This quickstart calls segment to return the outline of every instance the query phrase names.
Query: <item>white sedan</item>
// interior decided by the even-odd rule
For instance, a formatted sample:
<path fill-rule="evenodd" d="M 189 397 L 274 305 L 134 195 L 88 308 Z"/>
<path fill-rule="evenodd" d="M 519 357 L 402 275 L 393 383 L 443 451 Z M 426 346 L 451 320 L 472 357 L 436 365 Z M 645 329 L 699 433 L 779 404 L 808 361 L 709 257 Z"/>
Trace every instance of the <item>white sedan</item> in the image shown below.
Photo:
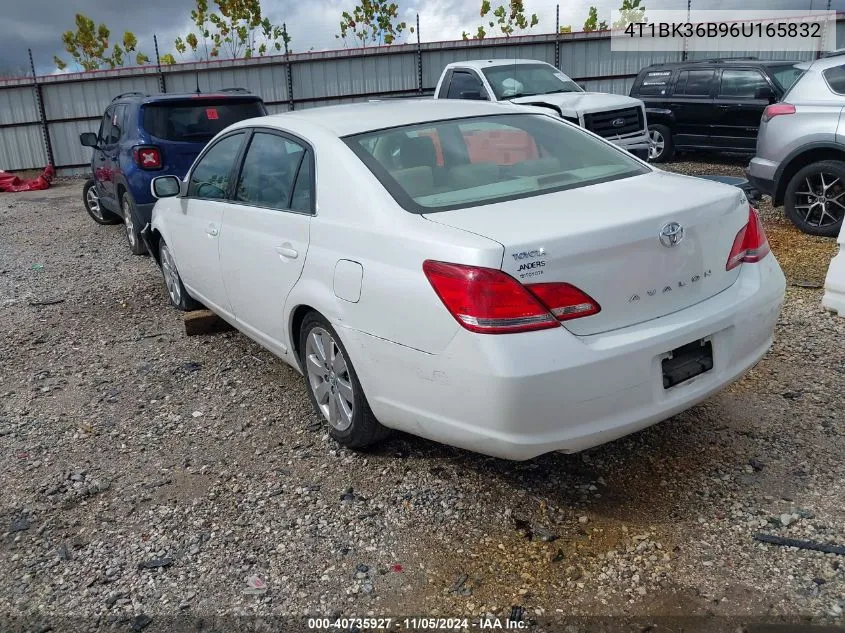
<path fill-rule="evenodd" d="M 506 105 L 459 101 L 395 100 L 300 111 L 239 122 L 213 138 L 183 181 L 165 175 L 152 183 L 158 202 L 144 236 L 160 264 L 172 303 L 184 310 L 203 304 L 304 374 L 311 399 L 340 444 L 362 448 L 396 429 L 486 454 L 522 461 L 550 451 L 578 451 L 621 437 L 685 410 L 742 376 L 768 351 L 786 286 L 757 214 L 739 188 L 659 171 L 590 133 L 554 117 Z"/>

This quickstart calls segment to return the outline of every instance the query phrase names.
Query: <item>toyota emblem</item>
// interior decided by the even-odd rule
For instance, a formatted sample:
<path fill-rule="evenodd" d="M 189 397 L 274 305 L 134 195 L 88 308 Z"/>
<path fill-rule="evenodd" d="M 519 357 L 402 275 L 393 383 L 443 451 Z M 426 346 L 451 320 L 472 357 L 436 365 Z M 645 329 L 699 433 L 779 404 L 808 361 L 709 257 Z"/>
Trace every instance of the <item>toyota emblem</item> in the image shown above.
<path fill-rule="evenodd" d="M 684 235 L 684 230 L 683 226 L 676 222 L 671 222 L 664 225 L 659 232 L 659 239 L 661 244 L 666 247 L 669 248 L 677 246 L 683 239 Z"/>

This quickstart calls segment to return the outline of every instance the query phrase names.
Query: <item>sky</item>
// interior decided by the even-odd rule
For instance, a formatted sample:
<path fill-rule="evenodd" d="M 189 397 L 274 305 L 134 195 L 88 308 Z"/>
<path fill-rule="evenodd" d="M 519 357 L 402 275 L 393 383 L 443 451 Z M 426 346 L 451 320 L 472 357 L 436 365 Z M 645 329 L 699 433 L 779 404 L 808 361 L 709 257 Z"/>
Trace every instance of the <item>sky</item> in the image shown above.
<path fill-rule="evenodd" d="M 190 12 L 196 0 L 4 0 L 0 1 L 0 75 L 12 74 L 28 67 L 27 48 L 32 48 L 38 74 L 54 72 L 53 56 L 58 55 L 70 61 L 61 44 L 61 32 L 74 28 L 74 14 L 80 12 L 107 26 L 112 31 L 112 43 L 118 41 L 125 30 L 133 30 L 139 41 L 139 50 L 154 59 L 153 34 L 157 34 L 161 53 L 174 52 L 173 42 L 178 35 L 185 36 L 191 29 Z M 344 42 L 335 37 L 342 12 L 354 8 L 357 0 L 262 0 L 263 12 L 275 23 L 286 22 L 295 52 L 343 48 Z M 395 0 L 400 8 L 400 17 L 411 25 L 420 14 L 422 41 L 459 39 L 463 30 L 473 32 L 482 21 L 478 14 L 481 0 Z M 694 9 L 760 8 L 797 9 L 802 8 L 825 9 L 827 0 L 692 0 Z M 611 10 L 619 7 L 621 0 L 565 0 L 561 5 L 561 25 L 571 24 L 574 30 L 580 30 L 591 4 L 597 5 L 600 19 L 609 19 Z M 527 13 L 537 13 L 540 22 L 531 32 L 554 32 L 556 0 L 525 0 Z M 686 9 L 686 0 L 644 0 L 643 4 L 650 9 Z M 832 0 L 832 8 L 845 12 L 845 0 Z M 177 61 L 192 61 L 190 56 L 180 59 L 177 54 Z"/>

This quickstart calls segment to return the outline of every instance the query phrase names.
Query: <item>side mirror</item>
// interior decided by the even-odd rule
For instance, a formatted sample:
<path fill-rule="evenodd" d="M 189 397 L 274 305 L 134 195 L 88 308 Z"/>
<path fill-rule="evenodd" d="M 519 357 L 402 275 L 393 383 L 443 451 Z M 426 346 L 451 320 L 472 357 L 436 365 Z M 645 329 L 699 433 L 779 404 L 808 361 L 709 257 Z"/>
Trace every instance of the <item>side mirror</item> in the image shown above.
<path fill-rule="evenodd" d="M 80 144 L 87 147 L 98 148 L 98 139 L 95 133 L 88 132 L 80 134 Z"/>
<path fill-rule="evenodd" d="M 181 192 L 181 181 L 175 176 L 171 175 L 167 175 L 154 178 L 151 183 L 151 190 L 154 197 L 158 199 L 178 196 Z"/>
<path fill-rule="evenodd" d="M 481 91 L 476 90 L 472 91 L 462 91 L 459 96 L 463 99 L 472 100 L 487 100 L 487 96 L 483 95 Z"/>

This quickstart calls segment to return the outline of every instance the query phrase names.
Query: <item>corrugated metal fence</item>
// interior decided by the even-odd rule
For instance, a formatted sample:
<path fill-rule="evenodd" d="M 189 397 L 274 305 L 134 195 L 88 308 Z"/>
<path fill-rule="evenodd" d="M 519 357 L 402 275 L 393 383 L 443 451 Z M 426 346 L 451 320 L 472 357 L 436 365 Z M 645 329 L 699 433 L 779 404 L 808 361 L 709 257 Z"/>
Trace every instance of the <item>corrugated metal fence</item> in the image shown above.
<path fill-rule="evenodd" d="M 113 97 L 122 92 L 137 91 L 148 93 L 211 91 L 226 87 L 244 87 L 261 96 L 272 112 L 364 100 L 369 98 L 431 93 L 446 63 L 477 58 L 524 58 L 542 60 L 557 66 L 590 90 L 627 94 L 638 70 L 652 63 L 681 60 L 681 53 L 644 51 L 636 53 L 611 52 L 610 36 L 606 32 L 536 35 L 468 41 L 421 43 L 372 48 L 303 53 L 269 57 L 132 68 L 48 76 L 0 81 L 0 170 L 37 169 L 51 162 L 63 174 L 85 171 L 92 151 L 79 145 L 79 133 L 97 130 L 99 120 Z M 762 58 L 793 59 L 812 55 L 780 54 L 735 51 L 734 55 L 756 55 Z M 845 41 L 845 21 L 837 21 L 837 41 Z"/>

